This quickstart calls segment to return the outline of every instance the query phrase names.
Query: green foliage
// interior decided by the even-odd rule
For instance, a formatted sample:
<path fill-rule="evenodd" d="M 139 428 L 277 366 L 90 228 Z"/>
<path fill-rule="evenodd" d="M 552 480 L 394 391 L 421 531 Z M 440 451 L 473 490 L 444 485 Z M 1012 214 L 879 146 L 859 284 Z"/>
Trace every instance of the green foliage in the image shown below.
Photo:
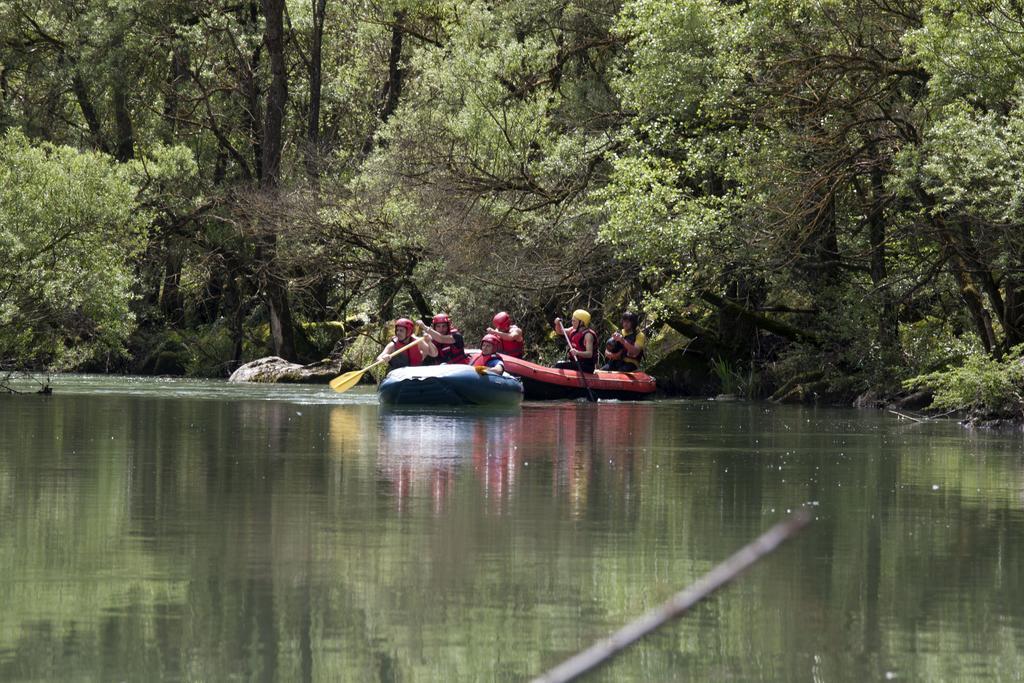
<path fill-rule="evenodd" d="M 904 382 L 907 388 L 925 387 L 935 391 L 932 407 L 937 409 L 966 410 L 977 416 L 987 417 L 1005 417 L 1024 419 L 1024 345 L 1015 346 L 1003 359 L 994 359 L 985 353 L 976 353 L 969 355 L 961 366 L 917 376 Z"/>
<path fill-rule="evenodd" d="M 737 367 L 725 359 L 714 359 L 711 364 L 711 368 L 719 383 L 719 390 L 721 394 L 734 395 L 749 399 L 757 398 L 761 391 L 761 383 L 760 378 L 752 367 L 743 368 Z"/>
<path fill-rule="evenodd" d="M 950 320 L 933 317 L 927 317 L 917 321 L 903 325 L 900 329 L 900 345 L 904 355 L 903 364 L 911 375 L 919 375 L 926 374 L 961 364 L 968 358 L 985 353 L 977 339 L 971 336 L 958 335 Z"/>
<path fill-rule="evenodd" d="M 721 3 L 708 0 L 512 0 L 508 2 L 393 0 L 368 4 L 288 2 L 283 51 L 288 93 L 281 130 L 281 173 L 265 178 L 273 78 L 263 5 L 148 0 L 82 1 L 71 11 L 55 0 L 0 4 L 0 130 L 21 129 L 29 139 L 103 152 L 122 162 L 106 169 L 133 190 L 108 203 L 83 183 L 76 192 L 106 210 L 141 209 L 135 230 L 149 222 L 147 240 L 109 250 L 123 257 L 110 268 L 93 264 L 118 286 L 98 285 L 107 295 L 67 301 L 103 312 L 44 314 L 49 323 L 6 325 L 4 345 L 39 361 L 72 365 L 97 350 L 115 348 L 135 316 L 143 328 L 204 335 L 216 328 L 218 359 L 226 349 L 308 356 L 302 326 L 360 315 L 375 327 L 399 315 L 449 309 L 472 338 L 496 310 L 510 310 L 531 339 L 542 339 L 554 316 L 582 305 L 601 317 L 622 301 L 638 302 L 648 323 L 682 320 L 698 325 L 702 354 L 782 381 L 812 365 L 833 386 L 894 390 L 905 376 L 933 371 L 975 345 L 996 358 L 1024 340 L 1024 73 L 1020 11 L 1010 2 L 805 2 Z M 20 189 L 6 199 L 23 224 L 38 222 Z M 87 317 L 118 321 L 106 332 L 78 324 Z M 54 164 L 66 163 L 67 147 L 42 147 Z M 281 322 L 266 344 L 245 336 Z M 2 298 L 2 320 L 12 320 L 15 298 Z M 312 327 L 314 346 L 330 343 L 323 328 Z M 946 321 L 933 339 L 927 321 Z"/>
<path fill-rule="evenodd" d="M 9 132 L 0 139 L 0 362 L 7 366 L 47 365 L 59 368 L 73 366 L 100 352 L 118 348 L 132 330 L 133 317 L 129 309 L 133 281 L 132 260 L 142 249 L 148 217 L 136 204 L 137 187 L 131 182 L 129 169 L 114 164 L 108 156 L 49 144 L 32 145 L 21 133 Z"/>

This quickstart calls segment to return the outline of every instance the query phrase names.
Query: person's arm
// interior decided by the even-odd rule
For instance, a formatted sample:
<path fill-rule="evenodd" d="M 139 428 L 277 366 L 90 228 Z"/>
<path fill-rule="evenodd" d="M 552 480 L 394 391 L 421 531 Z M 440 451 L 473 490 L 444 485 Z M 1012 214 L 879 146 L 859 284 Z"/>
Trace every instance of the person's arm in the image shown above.
<path fill-rule="evenodd" d="M 443 341 L 439 339 L 441 336 L 438 332 L 429 326 L 422 320 L 417 320 L 416 324 L 422 329 L 424 337 L 429 336 L 432 340 L 437 341 Z"/>
<path fill-rule="evenodd" d="M 391 355 L 394 351 L 396 347 L 395 346 L 394 341 L 390 341 L 376 359 L 378 361 L 389 360 Z"/>
<path fill-rule="evenodd" d="M 643 351 L 646 339 L 644 332 L 636 332 L 636 340 L 633 344 L 625 338 L 619 331 L 612 336 L 624 346 L 627 356 L 634 358 L 639 356 Z"/>
<path fill-rule="evenodd" d="M 421 321 L 416 322 L 421 325 L 425 336 L 429 335 L 432 341 L 444 344 L 451 344 L 455 343 L 455 338 L 452 334 L 443 335 Z"/>
<path fill-rule="evenodd" d="M 562 335 L 564 330 L 562 323 L 561 318 L 556 318 L 554 321 L 554 328 L 557 334 Z"/>
<path fill-rule="evenodd" d="M 504 372 L 504 368 L 503 363 L 499 362 L 494 366 L 487 368 L 487 372 L 497 375 L 502 375 Z"/>
<path fill-rule="evenodd" d="M 631 343 L 624 339 L 622 341 L 627 353 L 628 357 L 635 358 L 639 357 L 643 352 L 646 341 L 646 337 L 644 333 L 638 331 L 636 335 L 636 339 L 635 343 Z"/>
<path fill-rule="evenodd" d="M 491 327 L 487 328 L 487 332 L 496 336 L 503 341 L 523 341 L 523 334 L 521 329 L 514 325 L 513 325 L 508 332 L 504 332 Z"/>
<path fill-rule="evenodd" d="M 423 354 L 428 357 L 436 357 L 438 354 L 438 350 L 431 337 L 425 334 L 419 339 L 419 346 Z"/>
<path fill-rule="evenodd" d="M 576 357 L 589 359 L 594 357 L 595 335 L 593 334 L 586 334 L 584 337 L 584 350 L 576 353 Z"/>

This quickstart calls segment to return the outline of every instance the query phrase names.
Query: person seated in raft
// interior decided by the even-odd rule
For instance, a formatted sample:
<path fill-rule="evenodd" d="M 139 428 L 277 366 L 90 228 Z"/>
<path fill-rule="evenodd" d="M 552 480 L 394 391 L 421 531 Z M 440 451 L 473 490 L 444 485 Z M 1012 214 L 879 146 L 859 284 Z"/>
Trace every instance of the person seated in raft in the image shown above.
<path fill-rule="evenodd" d="M 427 335 L 419 339 L 418 343 L 401 353 L 394 353 L 413 341 L 414 322 L 406 318 L 401 318 L 395 321 L 395 334 L 376 359 L 379 361 L 387 359 L 389 370 L 406 367 L 423 365 L 425 360 L 437 356 L 438 350 Z"/>
<path fill-rule="evenodd" d="M 625 355 L 625 346 L 613 337 L 607 340 L 603 352 L 605 362 L 600 369 L 602 371 L 625 371 L 626 365 L 623 360 Z"/>
<path fill-rule="evenodd" d="M 467 364 L 469 360 L 464 350 L 464 339 L 458 329 L 452 328 L 450 318 L 446 313 L 438 313 L 432 317 L 432 326 L 427 326 L 422 320 L 416 321 L 424 330 L 425 336 L 429 336 L 438 351 L 436 357 L 430 364 Z"/>
<path fill-rule="evenodd" d="M 489 333 L 484 335 L 481 341 L 481 348 L 479 353 L 474 355 L 470 361 L 470 364 L 475 367 L 478 373 L 482 374 L 486 372 L 497 375 L 501 375 L 505 372 L 502 360 L 498 353 L 502 348 L 502 343 L 499 337 Z"/>
<path fill-rule="evenodd" d="M 622 314 L 620 322 L 622 326 L 621 330 L 612 335 L 612 339 L 620 343 L 625 350 L 619 366 L 613 369 L 625 372 L 634 372 L 639 371 L 646 343 L 646 335 L 638 329 L 638 316 L 629 310 Z"/>
<path fill-rule="evenodd" d="M 572 313 L 571 327 L 567 330 L 563 327 L 561 318 L 556 318 L 554 322 L 554 329 L 558 335 L 567 335 L 570 347 L 566 359 L 555 364 L 556 368 L 562 369 L 581 370 L 582 372 L 593 373 L 596 365 L 597 347 L 597 335 L 589 326 L 591 319 L 590 313 L 582 309 L 578 309 Z"/>
<path fill-rule="evenodd" d="M 516 358 L 522 358 L 524 349 L 524 336 L 522 330 L 512 322 L 510 315 L 503 311 L 494 316 L 492 322 L 493 327 L 487 328 L 487 333 L 498 337 L 501 341 L 501 353 Z"/>

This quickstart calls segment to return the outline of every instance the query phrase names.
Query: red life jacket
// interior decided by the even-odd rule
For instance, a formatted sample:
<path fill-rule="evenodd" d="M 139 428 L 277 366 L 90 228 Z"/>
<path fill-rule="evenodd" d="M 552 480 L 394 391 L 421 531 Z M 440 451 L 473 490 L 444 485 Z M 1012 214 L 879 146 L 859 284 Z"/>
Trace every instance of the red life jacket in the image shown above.
<path fill-rule="evenodd" d="M 464 350 L 464 342 L 461 334 L 457 329 L 453 329 L 448 332 L 455 339 L 454 343 L 446 344 L 434 341 L 439 352 L 434 363 L 465 364 L 469 363 L 469 359 Z"/>
<path fill-rule="evenodd" d="M 390 369 L 395 369 L 403 367 L 418 366 L 423 364 L 423 355 L 420 345 L 416 344 L 403 353 L 393 357 L 388 363 Z M 406 345 L 413 341 L 409 336 L 400 342 L 396 336 L 391 339 L 396 351 Z"/>
<path fill-rule="evenodd" d="M 501 343 L 502 353 L 515 358 L 522 358 L 524 350 L 524 341 L 506 340 L 503 339 Z"/>
<path fill-rule="evenodd" d="M 470 363 L 472 366 L 481 367 L 479 366 L 489 367 L 493 367 L 502 362 L 499 355 L 493 353 L 486 356 L 479 352 L 478 354 L 474 355 Z"/>
<path fill-rule="evenodd" d="M 589 335 L 593 337 L 593 344 L 592 349 L 595 353 L 588 359 L 586 358 L 582 360 L 596 360 L 597 337 L 596 333 L 588 327 L 583 327 L 573 331 L 568 331 L 569 340 L 572 347 L 578 351 L 586 352 L 586 337 Z"/>

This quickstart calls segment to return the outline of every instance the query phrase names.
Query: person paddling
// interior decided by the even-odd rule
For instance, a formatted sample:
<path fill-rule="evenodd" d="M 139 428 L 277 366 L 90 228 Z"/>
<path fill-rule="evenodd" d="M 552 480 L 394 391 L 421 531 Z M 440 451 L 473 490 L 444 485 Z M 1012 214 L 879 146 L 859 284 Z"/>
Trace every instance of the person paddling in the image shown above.
<path fill-rule="evenodd" d="M 495 336 L 501 340 L 501 353 L 516 358 L 522 358 L 524 350 L 524 336 L 522 330 L 513 323 L 509 313 L 502 311 L 493 316 L 492 327 L 487 328 L 487 333 Z"/>
<path fill-rule="evenodd" d="M 481 374 L 485 372 L 498 375 L 504 374 L 504 366 L 501 357 L 497 354 L 502 348 L 502 342 L 496 335 L 488 333 L 484 335 L 481 341 L 481 348 L 479 353 L 473 356 L 470 362 L 477 370 Z"/>
<path fill-rule="evenodd" d="M 571 326 L 568 330 L 564 330 L 561 318 L 556 318 L 554 322 L 554 329 L 558 335 L 567 334 L 570 347 L 566 359 L 555 364 L 555 368 L 566 369 L 577 369 L 583 372 L 594 373 L 597 350 L 597 335 L 589 326 L 591 319 L 590 313 L 582 308 L 573 312 Z"/>
<path fill-rule="evenodd" d="M 389 370 L 405 367 L 424 365 L 425 359 L 437 356 L 438 350 L 427 335 L 422 337 L 417 344 L 402 353 L 394 354 L 398 350 L 413 341 L 414 322 L 406 318 L 401 318 L 395 321 L 395 334 L 376 359 L 379 361 L 387 359 Z"/>
<path fill-rule="evenodd" d="M 424 329 L 425 336 L 429 336 L 437 350 L 436 358 L 432 363 L 465 364 L 469 362 L 464 350 L 464 339 L 458 329 L 452 328 L 450 317 L 444 313 L 439 313 L 432 318 L 432 326 L 428 326 L 421 320 L 416 322 Z"/>
<path fill-rule="evenodd" d="M 634 312 L 626 311 L 621 316 L 622 329 L 611 336 L 607 343 L 605 351 L 606 363 L 601 369 L 611 371 L 634 372 L 639 370 L 646 343 L 646 335 L 638 329 L 638 317 Z"/>

